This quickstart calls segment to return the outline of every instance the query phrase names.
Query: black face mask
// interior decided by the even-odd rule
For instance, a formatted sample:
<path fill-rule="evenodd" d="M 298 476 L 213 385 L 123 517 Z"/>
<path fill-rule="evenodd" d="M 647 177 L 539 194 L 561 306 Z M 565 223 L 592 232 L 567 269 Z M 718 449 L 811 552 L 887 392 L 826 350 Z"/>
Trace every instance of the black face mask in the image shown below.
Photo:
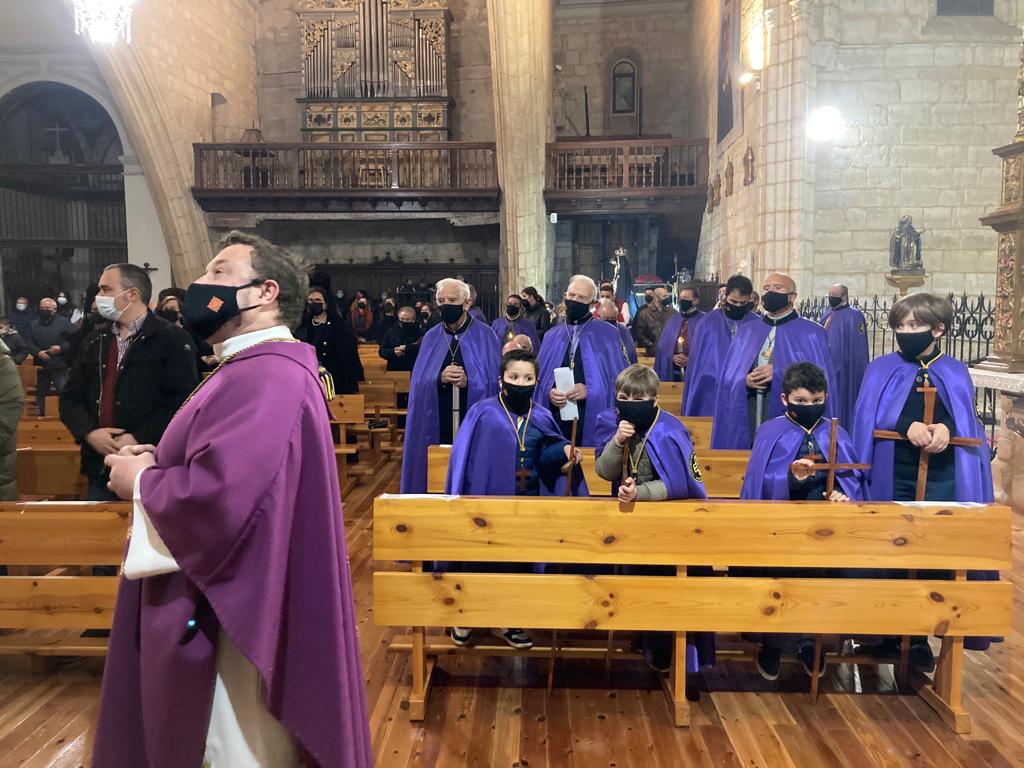
<path fill-rule="evenodd" d="M 828 296 L 828 302 L 831 308 L 835 309 L 839 307 L 845 301 L 843 297 Z"/>
<path fill-rule="evenodd" d="M 895 335 L 897 344 L 900 350 L 905 356 L 918 359 L 935 340 L 930 329 L 925 331 L 903 333 L 897 332 Z"/>
<path fill-rule="evenodd" d="M 324 304 L 319 301 L 308 301 L 306 305 L 308 311 L 311 316 L 317 316 L 324 311 Z"/>
<path fill-rule="evenodd" d="M 88 321 L 94 328 L 100 326 L 104 326 L 108 321 L 101 315 L 97 312 L 90 312 L 87 316 Z"/>
<path fill-rule="evenodd" d="M 412 338 L 417 336 L 419 330 L 416 322 L 412 322 L 400 321 L 399 324 L 403 334 L 407 338 Z"/>
<path fill-rule="evenodd" d="M 50 323 L 56 315 L 56 311 L 46 310 L 39 310 L 38 315 L 39 320 L 44 324 Z"/>
<path fill-rule="evenodd" d="M 775 313 L 780 311 L 790 303 L 789 294 L 773 291 L 767 291 L 762 297 L 762 304 L 768 313 Z"/>
<path fill-rule="evenodd" d="M 679 299 L 678 305 L 679 307 L 679 311 L 683 313 L 689 313 L 693 308 L 693 300 L 687 299 Z"/>
<path fill-rule="evenodd" d="M 163 309 L 157 313 L 160 317 L 172 323 L 176 324 L 179 320 L 180 314 L 177 310 L 169 309 Z"/>
<path fill-rule="evenodd" d="M 612 324 L 616 324 L 617 323 L 617 319 L 613 317 L 611 318 L 602 318 L 604 321 Z"/>
<path fill-rule="evenodd" d="M 654 297 L 651 295 L 645 295 L 645 300 L 647 304 L 652 304 L 654 301 Z"/>
<path fill-rule="evenodd" d="M 463 304 L 441 304 L 438 308 L 441 318 L 445 324 L 451 326 L 456 324 L 462 319 L 464 312 Z"/>
<path fill-rule="evenodd" d="M 670 308 L 672 304 L 672 301 L 670 297 L 663 298 L 660 303 L 662 307 L 666 308 Z"/>
<path fill-rule="evenodd" d="M 239 309 L 237 302 L 237 291 L 247 288 L 260 285 L 265 281 L 259 279 L 255 279 L 241 286 L 231 286 L 200 284 L 193 283 L 187 290 L 183 302 L 182 315 L 187 325 L 203 339 L 208 339 L 215 335 L 226 323 L 243 312 L 255 309 L 257 305 Z"/>
<path fill-rule="evenodd" d="M 742 320 L 746 315 L 750 309 L 750 305 L 746 304 L 737 306 L 729 303 L 725 303 L 723 310 L 727 318 L 736 321 Z"/>
<path fill-rule="evenodd" d="M 589 315 L 590 309 L 590 304 L 568 299 L 565 302 L 567 323 L 576 324 L 582 321 Z"/>
<path fill-rule="evenodd" d="M 620 419 L 627 421 L 633 424 L 637 432 L 646 432 L 654 422 L 657 415 L 657 406 L 654 400 L 629 401 L 617 400 L 616 405 Z"/>
<path fill-rule="evenodd" d="M 514 319 L 518 318 L 521 314 L 521 306 L 511 304 L 507 304 L 506 309 L 506 314 L 509 319 Z"/>
<path fill-rule="evenodd" d="M 426 321 L 430 319 L 432 315 L 432 313 L 428 310 L 426 311 L 422 311 L 420 314 L 424 321 Z"/>
<path fill-rule="evenodd" d="M 507 382 L 502 380 L 501 384 L 502 390 L 502 397 L 506 405 L 510 411 L 519 415 L 524 415 L 528 413 L 530 408 L 533 395 L 535 391 L 535 385 L 519 385 Z"/>
<path fill-rule="evenodd" d="M 825 403 L 815 404 L 795 404 L 786 402 L 788 415 L 795 421 L 805 429 L 810 430 L 819 422 L 825 411 Z"/>
<path fill-rule="evenodd" d="M 367 302 L 362 300 L 358 302 L 358 307 L 361 309 L 366 309 L 367 307 Z"/>

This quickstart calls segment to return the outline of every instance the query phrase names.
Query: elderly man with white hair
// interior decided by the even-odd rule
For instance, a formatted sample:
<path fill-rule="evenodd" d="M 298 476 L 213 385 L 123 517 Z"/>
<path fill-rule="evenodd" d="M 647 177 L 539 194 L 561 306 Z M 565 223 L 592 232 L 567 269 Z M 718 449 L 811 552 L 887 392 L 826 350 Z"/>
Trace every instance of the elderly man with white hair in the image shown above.
<path fill-rule="evenodd" d="M 437 310 L 442 321 L 425 333 L 411 377 L 401 482 L 401 493 L 425 493 L 427 477 L 427 446 L 435 444 L 453 443 L 457 423 L 464 419 L 468 410 L 474 403 L 497 394 L 499 373 L 499 346 L 496 336 L 487 324 L 474 319 L 470 313 L 471 301 L 470 286 L 460 280 L 448 278 L 438 282 L 436 288 Z"/>
<path fill-rule="evenodd" d="M 617 320 L 620 313 L 618 306 L 612 299 L 604 298 L 599 301 L 597 313 L 598 318 L 614 326 L 618 331 L 622 345 L 622 351 L 628 365 L 638 363 L 638 358 L 635 343 L 629 330 L 625 324 Z"/>
<path fill-rule="evenodd" d="M 617 329 L 610 324 L 595 318 L 592 312 L 598 293 L 597 284 L 587 276 L 577 275 L 571 278 L 565 294 L 566 322 L 553 327 L 544 336 L 539 355 L 539 369 L 535 400 L 538 404 L 550 407 L 567 437 L 571 436 L 572 420 L 561 420 L 560 410 L 568 402 L 575 403 L 579 411 L 577 445 L 593 447 L 596 433 L 597 418 L 600 413 L 614 405 L 615 395 L 614 383 L 617 375 L 628 365 Z M 554 372 L 558 368 L 570 368 L 574 385 L 566 391 L 555 386 Z"/>

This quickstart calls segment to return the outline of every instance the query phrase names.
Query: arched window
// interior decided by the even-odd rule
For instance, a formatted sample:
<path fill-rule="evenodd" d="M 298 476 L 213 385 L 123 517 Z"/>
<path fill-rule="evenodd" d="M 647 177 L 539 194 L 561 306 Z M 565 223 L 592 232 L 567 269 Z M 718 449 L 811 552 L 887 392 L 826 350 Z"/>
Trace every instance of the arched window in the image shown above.
<path fill-rule="evenodd" d="M 630 114 L 636 112 L 636 66 L 628 60 L 620 60 L 613 65 L 612 72 L 612 114 Z"/>

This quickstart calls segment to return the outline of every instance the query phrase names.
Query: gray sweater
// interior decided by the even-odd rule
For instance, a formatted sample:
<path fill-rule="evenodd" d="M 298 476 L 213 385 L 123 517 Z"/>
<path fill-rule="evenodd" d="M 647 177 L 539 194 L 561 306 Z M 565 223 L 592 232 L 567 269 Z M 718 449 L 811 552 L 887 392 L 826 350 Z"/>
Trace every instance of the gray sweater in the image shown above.
<path fill-rule="evenodd" d="M 637 488 L 637 501 L 662 501 L 668 499 L 668 491 L 663 481 L 659 479 L 642 441 L 634 441 L 631 445 L 632 460 L 637 462 L 636 478 Z M 606 480 L 617 482 L 621 480 L 623 456 L 623 447 L 618 444 L 613 437 L 607 444 L 595 463 L 595 468 L 598 475 Z"/>

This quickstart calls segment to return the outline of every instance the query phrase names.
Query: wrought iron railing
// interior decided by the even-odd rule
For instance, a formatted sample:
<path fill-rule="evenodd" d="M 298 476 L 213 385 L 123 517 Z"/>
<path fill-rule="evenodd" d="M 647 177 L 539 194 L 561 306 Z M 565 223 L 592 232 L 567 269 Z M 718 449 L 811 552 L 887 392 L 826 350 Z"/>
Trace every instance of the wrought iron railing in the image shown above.
<path fill-rule="evenodd" d="M 631 191 L 649 192 L 694 189 L 701 189 L 707 184 L 708 140 L 664 139 L 598 140 L 560 141 L 547 145 L 546 192 L 553 193 L 568 191 L 586 192 Z"/>
<path fill-rule="evenodd" d="M 995 333 L 995 301 L 983 294 L 974 296 L 963 294 L 958 296 L 951 293 L 948 297 L 954 308 L 953 325 L 941 339 L 942 352 L 969 365 L 974 365 L 987 357 L 991 350 Z M 852 298 L 850 304 L 864 313 L 870 359 L 895 351 L 896 347 L 894 334 L 888 323 L 889 312 L 899 296 Z M 976 388 L 975 403 L 978 415 L 989 433 L 990 443 L 994 451 L 997 420 L 997 391 L 986 388 Z M 828 307 L 826 298 L 817 297 L 800 302 L 799 311 L 803 317 L 818 321 Z"/>
<path fill-rule="evenodd" d="M 194 144 L 195 168 L 195 187 L 197 192 L 223 192 L 271 195 L 277 193 L 372 193 L 497 194 L 498 186 L 494 143 L 424 142 L 406 143 Z"/>

